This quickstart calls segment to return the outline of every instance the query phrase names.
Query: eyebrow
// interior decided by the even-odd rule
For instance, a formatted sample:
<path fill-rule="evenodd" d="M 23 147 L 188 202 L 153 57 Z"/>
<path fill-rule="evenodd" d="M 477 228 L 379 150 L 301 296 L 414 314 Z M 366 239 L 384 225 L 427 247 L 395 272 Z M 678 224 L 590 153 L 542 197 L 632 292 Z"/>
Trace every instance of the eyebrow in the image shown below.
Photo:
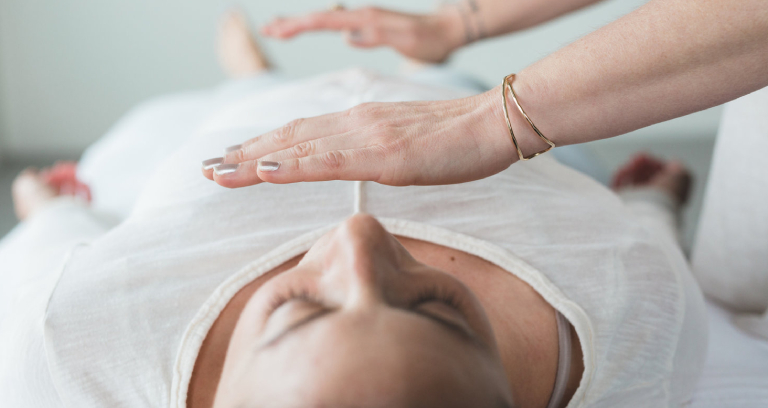
<path fill-rule="evenodd" d="M 470 343 L 475 347 L 485 348 L 485 343 L 475 335 L 464 328 L 450 321 L 435 315 L 414 310 L 403 309 L 415 314 L 443 328 L 460 337 L 465 341 Z M 304 327 L 324 316 L 333 313 L 336 309 L 322 309 L 317 312 L 310 315 L 294 323 L 278 334 L 256 347 L 259 351 L 273 346 L 289 335 L 295 333 Z"/>

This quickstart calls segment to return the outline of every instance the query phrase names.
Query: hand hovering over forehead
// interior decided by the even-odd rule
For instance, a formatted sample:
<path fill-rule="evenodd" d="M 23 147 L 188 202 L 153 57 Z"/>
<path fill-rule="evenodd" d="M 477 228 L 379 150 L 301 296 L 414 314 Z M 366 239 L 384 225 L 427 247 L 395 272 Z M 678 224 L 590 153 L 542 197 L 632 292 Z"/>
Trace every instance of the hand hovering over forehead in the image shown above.
<path fill-rule="evenodd" d="M 366 48 L 384 46 L 391 47 L 404 56 L 426 62 L 442 62 L 456 49 L 464 44 L 460 13 L 454 8 L 442 8 L 433 14 L 408 14 L 371 7 L 349 10 L 339 7 L 332 10 L 317 12 L 307 15 L 275 19 L 262 28 L 261 35 L 281 39 L 290 39 L 299 34 L 318 31 L 336 31 L 344 33 L 348 43 L 355 47 Z"/>
<path fill-rule="evenodd" d="M 223 186 L 232 188 L 248 186 L 264 182 L 281 184 L 309 181 L 342 180 L 365 180 L 393 186 L 453 184 L 481 179 L 500 172 L 517 160 L 517 155 L 510 139 L 496 93 L 492 92 L 467 98 L 447 101 L 387 103 L 368 103 L 354 107 L 346 111 L 310 118 L 296 120 L 284 126 L 227 149 L 225 157 L 203 161 L 203 174 Z M 536 140 L 529 139 L 528 145 L 532 149 L 537 149 Z"/>

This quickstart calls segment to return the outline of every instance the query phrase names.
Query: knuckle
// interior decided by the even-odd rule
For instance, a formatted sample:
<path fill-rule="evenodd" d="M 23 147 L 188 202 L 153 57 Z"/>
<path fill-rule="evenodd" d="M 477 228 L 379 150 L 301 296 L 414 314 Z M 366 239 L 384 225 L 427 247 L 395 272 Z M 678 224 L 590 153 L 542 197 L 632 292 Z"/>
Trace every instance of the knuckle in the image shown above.
<path fill-rule="evenodd" d="M 421 42 L 419 40 L 415 35 L 410 35 L 403 38 L 401 46 L 404 51 L 408 53 L 414 53 L 418 48 Z"/>
<path fill-rule="evenodd" d="M 285 144 L 288 137 L 287 135 L 290 131 L 289 129 L 289 125 L 285 125 L 280 128 L 272 134 L 272 141 L 276 146 L 281 146 Z"/>
<path fill-rule="evenodd" d="M 379 8 L 372 6 L 368 6 L 361 9 L 362 15 L 364 18 L 369 19 L 373 19 L 379 15 L 381 10 Z"/>
<path fill-rule="evenodd" d="M 292 160 L 292 173 L 295 174 L 300 175 L 304 175 L 306 171 L 304 171 L 306 166 L 304 165 L 303 160 Z"/>
<path fill-rule="evenodd" d="M 407 147 L 406 142 L 401 138 L 388 139 L 385 142 L 381 144 L 385 157 L 399 157 L 403 155 L 407 152 Z"/>
<path fill-rule="evenodd" d="M 378 121 L 371 124 L 369 129 L 374 136 L 375 139 L 386 140 L 390 139 L 395 129 L 394 125 L 388 121 Z"/>
<path fill-rule="evenodd" d="M 246 151 L 247 148 L 243 147 L 243 148 L 233 151 L 229 153 L 227 159 L 231 159 L 232 162 L 239 163 L 245 161 Z"/>
<path fill-rule="evenodd" d="M 316 148 L 316 143 L 313 141 L 306 141 L 296 145 L 292 148 L 292 152 L 294 156 L 299 157 L 304 157 L 312 155 Z"/>
<path fill-rule="evenodd" d="M 369 109 L 370 103 L 363 103 L 350 108 L 348 112 L 350 117 L 355 118 L 359 118 L 364 117 Z"/>
<path fill-rule="evenodd" d="M 377 44 L 382 43 L 385 37 L 384 35 L 384 31 L 381 27 L 375 26 L 370 28 L 369 39 L 371 43 Z"/>
<path fill-rule="evenodd" d="M 375 156 L 381 158 L 385 158 L 385 159 L 389 157 L 389 153 L 392 151 L 392 147 L 385 143 L 378 143 L 380 144 L 376 144 L 369 147 L 370 151 L 372 151 Z"/>
<path fill-rule="evenodd" d="M 293 120 L 282 127 L 275 132 L 273 136 L 273 141 L 279 146 L 283 146 L 290 145 L 292 140 L 295 138 L 298 131 L 304 120 L 302 118 Z"/>
<path fill-rule="evenodd" d="M 331 152 L 324 153 L 321 157 L 321 161 L 324 167 L 330 170 L 338 170 L 344 167 L 346 159 L 343 153 L 339 151 L 329 151 Z"/>
<path fill-rule="evenodd" d="M 381 108 L 382 104 L 373 102 L 367 102 L 356 106 L 350 109 L 349 113 L 352 119 L 370 119 L 378 117 L 381 112 Z"/>
<path fill-rule="evenodd" d="M 305 23 L 310 26 L 318 26 L 323 25 L 327 19 L 327 14 L 324 12 L 317 12 L 307 16 L 305 19 Z"/>

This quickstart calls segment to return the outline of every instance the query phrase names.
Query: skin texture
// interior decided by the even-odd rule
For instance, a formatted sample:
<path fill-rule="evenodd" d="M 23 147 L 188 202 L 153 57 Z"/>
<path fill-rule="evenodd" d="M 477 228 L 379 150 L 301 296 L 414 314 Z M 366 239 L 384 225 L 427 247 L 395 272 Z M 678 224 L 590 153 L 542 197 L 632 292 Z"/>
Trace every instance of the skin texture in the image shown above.
<path fill-rule="evenodd" d="M 355 180 L 371 180 L 388 185 L 428 185 L 458 183 L 488 177 L 508 167 L 514 160 L 514 150 L 502 122 L 487 120 L 486 110 L 491 104 L 484 94 L 469 98 L 442 102 L 374 103 L 360 105 L 350 110 L 309 119 L 298 119 L 283 127 L 243 143 L 241 148 L 225 155 L 224 163 L 240 163 L 238 170 L 229 174 L 215 174 L 214 170 L 204 170 L 203 174 L 226 187 L 242 187 L 262 182 L 283 183 L 334 179 Z M 281 162 L 278 171 L 266 172 L 260 170 L 256 159 Z"/>
<path fill-rule="evenodd" d="M 521 104 L 540 130 L 559 146 L 621 135 L 636 129 L 718 105 L 768 85 L 768 41 L 768 11 L 763 0 L 741 0 L 737 6 L 722 0 L 653 0 L 635 11 L 549 56 L 520 72 L 513 85 Z M 219 176 L 208 170 L 203 174 L 225 187 L 240 187 L 264 182 L 285 183 L 339 179 L 352 180 L 370 180 L 392 185 L 457 183 L 486 177 L 507 167 L 517 160 L 500 106 L 500 91 L 498 87 L 484 94 L 454 101 L 366 104 L 347 111 L 298 121 L 244 143 L 247 148 L 232 152 L 225 157 L 225 163 L 242 163 L 235 172 Z M 510 117 L 515 134 L 526 156 L 547 146 L 533 132 L 515 106 L 510 105 Z M 543 12 L 548 7 L 565 3 L 554 1 L 526 2 L 532 14 L 550 18 L 589 2 L 569 2 L 556 12 Z M 257 160 L 280 162 L 279 169 L 270 172 L 258 169 Z M 505 20 L 509 31 L 521 26 L 512 18 Z"/>
<path fill-rule="evenodd" d="M 207 336 L 196 364 L 187 403 L 193 408 L 213 407 L 250 406 L 304 406 L 501 407 L 514 401 L 516 407 L 538 407 L 546 405 L 554 383 L 558 345 L 554 311 L 536 292 L 513 275 L 478 258 L 421 241 L 392 237 L 374 218 L 359 213 L 322 238 L 301 260 L 294 259 L 243 289 L 229 304 Z M 569 392 L 574 392 L 582 375 L 580 348 L 577 340 Z M 286 334 L 281 334 L 288 328 L 316 314 L 316 319 Z M 291 294 L 295 296 L 271 312 L 275 300 Z"/>
<path fill-rule="evenodd" d="M 667 194 L 674 199 L 678 205 L 683 205 L 688 201 L 693 180 L 689 171 L 678 161 L 665 161 L 644 153 L 640 153 L 635 155 L 615 173 L 611 183 L 611 188 L 617 191 L 627 188 L 636 187 L 652 187 Z"/>
<path fill-rule="evenodd" d="M 59 196 L 75 196 L 86 202 L 91 202 L 90 188 L 76 177 L 76 163 L 70 162 L 57 162 L 53 166 L 39 170 L 32 168 L 27 168 L 15 178 L 12 187 L 12 195 L 14 203 L 14 208 L 18 219 L 23 221 L 39 211 Z"/>
<path fill-rule="evenodd" d="M 277 18 L 261 28 L 261 35 L 281 39 L 290 39 L 302 33 L 318 31 L 338 31 L 344 33 L 346 41 L 352 46 L 360 48 L 370 48 L 382 46 L 391 47 L 406 57 L 422 61 L 435 63 L 444 61 L 459 44 L 461 38 L 455 24 L 459 16 L 456 10 L 424 15 L 402 13 L 374 7 L 368 7 L 359 9 L 322 11 L 302 16 L 286 18 Z"/>
<path fill-rule="evenodd" d="M 382 46 L 391 47 L 404 56 L 418 61 L 435 63 L 445 61 L 452 52 L 474 39 L 485 36 L 495 36 L 525 29 L 596 2 L 596 0 L 552 0 L 545 2 L 534 0 L 517 0 L 512 8 L 507 0 L 476 0 L 474 11 L 469 2 L 463 1 L 441 7 L 431 14 L 409 14 L 373 7 L 320 11 L 305 15 L 285 18 L 277 18 L 262 27 L 261 35 L 286 40 L 305 33 L 320 31 L 336 31 L 343 32 L 348 43 L 354 47 L 367 48 Z"/>
<path fill-rule="evenodd" d="M 228 77 L 234 79 L 247 77 L 270 69 L 271 64 L 264 54 L 257 41 L 251 33 L 245 16 L 237 10 L 230 10 L 219 18 L 217 29 L 217 44 L 216 48 L 219 64 Z"/>

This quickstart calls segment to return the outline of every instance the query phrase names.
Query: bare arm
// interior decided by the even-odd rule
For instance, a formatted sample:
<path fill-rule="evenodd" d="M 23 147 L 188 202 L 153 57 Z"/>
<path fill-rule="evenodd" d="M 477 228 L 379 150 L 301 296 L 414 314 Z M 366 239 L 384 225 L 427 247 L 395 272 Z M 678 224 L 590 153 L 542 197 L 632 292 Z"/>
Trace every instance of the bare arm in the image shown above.
<path fill-rule="evenodd" d="M 514 83 L 521 104 L 541 131 L 559 146 L 616 136 L 646 126 L 724 103 L 768 85 L 768 8 L 763 0 L 653 0 L 634 12 L 536 63 L 522 71 Z M 226 155 L 225 163 L 242 163 L 236 172 L 221 174 L 206 172 L 206 176 L 227 187 L 240 187 L 262 182 L 283 183 L 340 179 L 349 180 L 370 180 L 392 185 L 459 183 L 483 178 L 497 173 L 517 161 L 500 105 L 500 90 L 498 86 L 489 92 L 465 99 L 432 102 L 365 104 L 347 111 L 298 121 L 244 143 L 242 148 Z M 514 106 L 510 106 L 512 126 L 526 156 L 545 147 Z M 277 162 L 260 167 L 258 160 Z"/>
<path fill-rule="evenodd" d="M 477 20 L 475 24 L 486 28 L 488 37 L 493 37 L 526 29 L 554 19 L 568 13 L 598 2 L 602 0 L 518 0 L 514 1 L 504 0 L 466 0 L 455 3 L 455 7 L 463 7 L 469 10 Z"/>
<path fill-rule="evenodd" d="M 445 60 L 453 51 L 467 44 L 484 38 L 502 35 L 534 26 L 601 0 L 459 0 L 441 7 L 429 14 L 409 14 L 374 7 L 328 10 L 295 17 L 277 18 L 262 28 L 262 34 L 281 39 L 289 39 L 304 33 L 327 30 L 345 32 L 350 45 L 363 48 L 385 46 L 393 48 L 405 56 L 425 61 L 437 62 Z"/>
<path fill-rule="evenodd" d="M 653 0 L 634 12 L 530 66 L 519 74 L 514 86 L 522 105 L 543 133 L 560 145 L 584 142 L 620 135 L 636 129 L 718 105 L 759 89 L 768 85 L 768 8 L 764 0 Z M 528 139 L 538 142 L 515 108 L 514 127 Z"/>

